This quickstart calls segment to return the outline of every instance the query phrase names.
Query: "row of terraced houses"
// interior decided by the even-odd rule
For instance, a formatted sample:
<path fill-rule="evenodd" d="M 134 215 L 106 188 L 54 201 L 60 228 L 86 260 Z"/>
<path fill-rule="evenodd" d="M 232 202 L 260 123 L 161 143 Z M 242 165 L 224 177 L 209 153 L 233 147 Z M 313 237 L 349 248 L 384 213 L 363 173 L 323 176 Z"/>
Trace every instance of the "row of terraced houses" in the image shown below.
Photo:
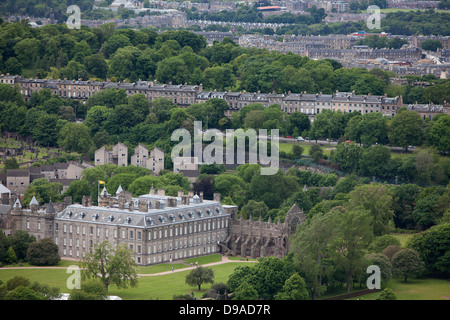
<path fill-rule="evenodd" d="M 293 93 L 289 92 L 284 94 L 269 93 L 231 92 L 204 91 L 202 85 L 187 85 L 161 84 L 154 81 L 140 81 L 133 83 L 103 81 L 62 80 L 40 79 L 27 79 L 22 76 L 1 75 L 0 82 L 12 85 L 18 85 L 22 94 L 26 97 L 30 97 L 33 92 L 37 92 L 43 89 L 50 89 L 53 93 L 65 98 L 70 98 L 85 101 L 98 91 L 111 88 L 124 89 L 128 95 L 140 93 L 144 94 L 150 102 L 156 98 L 163 97 L 173 101 L 180 107 L 187 107 L 191 104 L 205 102 L 210 99 L 217 98 L 225 100 L 230 107 L 228 115 L 252 103 L 260 103 L 267 107 L 274 104 L 278 104 L 282 110 L 288 113 L 299 112 L 310 115 L 312 121 L 314 115 L 325 109 L 344 112 L 360 111 L 362 114 L 374 112 L 380 112 L 387 116 L 394 116 L 399 108 L 404 104 L 401 96 L 395 97 L 380 96 L 368 94 L 364 95 L 357 95 L 353 92 L 335 92 L 334 94 L 312 93 Z"/>

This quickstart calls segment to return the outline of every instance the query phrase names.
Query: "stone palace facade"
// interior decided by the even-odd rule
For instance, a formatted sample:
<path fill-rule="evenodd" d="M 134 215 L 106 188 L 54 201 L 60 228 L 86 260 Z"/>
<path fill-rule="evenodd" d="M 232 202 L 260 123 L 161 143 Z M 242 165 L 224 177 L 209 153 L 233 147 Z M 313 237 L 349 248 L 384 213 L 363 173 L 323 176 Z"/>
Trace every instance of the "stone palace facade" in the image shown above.
<path fill-rule="evenodd" d="M 84 196 L 82 202 L 73 204 L 69 196 L 63 203 L 48 203 L 41 207 L 34 197 L 26 209 L 18 199 L 13 199 L 9 193 L 2 194 L 0 209 L 0 229 L 8 236 L 19 230 L 24 230 L 38 239 L 50 238 L 57 244 L 61 258 L 81 259 L 84 251 L 91 251 L 95 244 L 104 241 L 108 241 L 113 244 L 125 244 L 133 251 L 136 263 L 141 266 L 163 263 L 216 253 L 254 257 L 275 256 L 282 257 L 287 253 L 289 246 L 289 236 L 304 219 L 303 212 L 295 206 L 287 215 L 284 223 L 277 223 L 238 219 L 237 206 L 221 205 L 220 194 L 214 194 L 214 200 L 203 199 L 203 195 L 194 195 L 191 191 L 187 196 L 181 190 L 176 197 L 166 196 L 164 190 L 151 189 L 149 193 L 136 197 L 119 187 L 115 195 L 110 195 L 104 188 L 98 199 L 98 205 L 93 205 L 91 196 Z"/>

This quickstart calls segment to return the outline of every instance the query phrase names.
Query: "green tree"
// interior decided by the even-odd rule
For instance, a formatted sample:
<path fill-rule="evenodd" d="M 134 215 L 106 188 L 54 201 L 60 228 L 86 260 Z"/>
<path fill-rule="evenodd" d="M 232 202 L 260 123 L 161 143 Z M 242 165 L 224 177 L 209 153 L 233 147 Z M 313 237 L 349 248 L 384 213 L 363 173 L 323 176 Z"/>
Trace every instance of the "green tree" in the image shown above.
<path fill-rule="evenodd" d="M 435 120 L 433 118 L 431 130 L 429 136 L 430 143 L 435 146 L 437 150 L 446 154 L 450 153 L 450 115 L 444 115 Z"/>
<path fill-rule="evenodd" d="M 100 279 L 105 288 L 107 294 L 110 284 L 115 284 L 118 288 L 136 287 L 138 283 L 138 277 L 136 271 L 136 264 L 132 255 L 132 251 L 128 248 L 126 244 L 120 244 L 113 247 L 107 240 L 94 245 L 92 252 L 86 253 L 81 262 L 82 274 L 84 278 L 96 278 Z"/>
<path fill-rule="evenodd" d="M 432 51 L 436 52 L 438 48 L 442 48 L 442 44 L 440 40 L 426 39 L 428 40 L 424 40 L 421 44 L 422 49 L 425 50 Z"/>
<path fill-rule="evenodd" d="M 392 145 L 403 147 L 406 151 L 410 145 L 420 145 L 422 141 L 423 135 L 423 121 L 418 113 L 414 111 L 409 111 L 405 110 L 399 112 L 393 117 L 388 134 L 389 140 Z"/>
<path fill-rule="evenodd" d="M 389 288 L 384 288 L 380 293 L 379 298 L 378 296 L 377 300 L 395 300 L 397 299 L 395 293 Z"/>
<path fill-rule="evenodd" d="M 7 251 L 6 254 L 6 262 L 9 264 L 15 264 L 17 261 L 17 256 L 15 252 L 13 247 L 11 246 L 10 246 Z"/>
<path fill-rule="evenodd" d="M 67 122 L 61 129 L 59 133 L 58 145 L 68 151 L 71 152 L 85 153 L 89 150 L 93 143 L 91 138 L 89 129 L 84 123 L 79 123 Z"/>
<path fill-rule="evenodd" d="M 52 147 L 56 146 L 59 133 L 61 126 L 64 122 L 59 122 L 59 117 L 55 114 L 49 114 L 43 113 L 45 114 L 40 115 L 36 122 L 36 126 L 32 129 L 33 131 L 33 137 L 37 143 L 43 146 Z"/>
<path fill-rule="evenodd" d="M 392 200 L 392 195 L 385 185 L 379 184 L 367 184 L 356 187 L 350 194 L 348 208 L 361 208 L 369 213 L 371 217 L 371 223 L 374 235 L 379 236 L 389 231 L 389 223 L 393 218 L 393 212 L 391 208 Z"/>
<path fill-rule="evenodd" d="M 36 241 L 36 238 L 28 233 L 27 231 L 21 230 L 17 230 L 9 239 L 10 246 L 12 246 L 16 255 L 18 260 L 22 260 L 24 261 L 26 260 L 27 252 L 28 249 L 30 244 Z"/>
<path fill-rule="evenodd" d="M 306 284 L 303 278 L 296 273 L 290 277 L 285 283 L 283 287 L 279 293 L 275 296 L 275 300 L 308 300 L 309 296 L 307 289 Z"/>
<path fill-rule="evenodd" d="M 364 176 L 373 177 L 385 177 L 388 175 L 395 175 L 395 171 L 394 173 L 387 172 L 391 158 L 391 150 L 387 147 L 380 145 L 375 145 L 368 148 L 363 149 L 362 153 L 361 158 L 358 164 L 359 168 L 359 173 Z"/>
<path fill-rule="evenodd" d="M 14 50 L 18 59 L 23 66 L 28 67 L 33 66 L 39 53 L 41 43 L 38 39 L 32 38 L 24 38 L 14 45 Z"/>
<path fill-rule="evenodd" d="M 186 284 L 190 285 L 191 286 L 197 286 L 199 291 L 201 290 L 201 285 L 205 283 L 208 283 L 213 284 L 214 282 L 214 272 L 212 269 L 199 266 L 192 270 L 186 277 Z"/>
<path fill-rule="evenodd" d="M 425 231 L 413 235 L 407 244 L 407 246 L 419 252 L 420 258 L 424 263 L 428 274 L 447 277 L 450 273 L 450 238 L 450 223 L 446 223 L 434 226 Z"/>
<path fill-rule="evenodd" d="M 419 255 L 417 251 L 409 248 L 400 250 L 392 257 L 393 275 L 404 278 L 404 282 L 407 282 L 407 278 L 414 276 L 421 273 L 424 268 L 424 264 L 421 260 Z"/>
<path fill-rule="evenodd" d="M 319 144 L 314 144 L 310 146 L 309 154 L 312 158 L 314 162 L 316 162 L 320 159 L 323 158 L 323 151 Z"/>
<path fill-rule="evenodd" d="M 356 172 L 359 168 L 359 163 L 362 153 L 363 149 L 358 145 L 354 143 L 341 143 L 337 145 L 336 149 L 331 152 L 331 158 L 332 162 L 338 165 L 342 171 L 351 173 Z"/>
<path fill-rule="evenodd" d="M 85 57 L 84 58 L 84 65 L 87 72 L 93 77 L 99 78 L 102 79 L 106 79 L 106 76 L 108 72 L 108 65 L 105 60 L 102 54 L 98 53 L 87 56 Z"/>
<path fill-rule="evenodd" d="M 379 253 L 383 252 L 384 249 L 390 245 L 400 245 L 400 241 L 394 236 L 389 234 L 386 234 L 375 238 L 369 246 L 368 249 L 371 252 L 375 253 Z"/>
<path fill-rule="evenodd" d="M 80 289 L 73 289 L 70 294 L 69 300 L 104 300 L 108 297 L 104 286 L 101 282 L 97 281 L 92 281 L 88 282 L 82 281 Z"/>
<path fill-rule="evenodd" d="M 363 258 L 367 245 L 370 243 L 373 236 L 373 229 L 370 224 L 371 218 L 368 212 L 360 209 L 354 210 L 346 210 L 342 215 L 341 223 L 339 224 L 340 232 L 338 239 L 335 243 L 336 261 L 345 273 L 346 283 L 346 292 L 350 293 L 352 279 L 357 269 Z"/>
<path fill-rule="evenodd" d="M 58 247 L 51 238 L 44 238 L 36 242 L 31 243 L 27 251 L 27 258 L 30 264 L 34 265 L 43 266 L 47 266 L 56 265 L 60 260 L 60 256 L 58 251 Z"/>
<path fill-rule="evenodd" d="M 38 201 L 41 205 L 50 202 L 50 201 L 57 202 L 61 197 L 62 184 L 57 182 L 51 182 L 46 178 L 39 178 L 32 181 L 26 191 L 22 202 L 28 205 L 31 201 L 34 195 Z"/>
<path fill-rule="evenodd" d="M 302 273 L 305 277 L 312 294 L 312 298 L 318 297 L 323 293 L 325 288 L 323 282 L 324 278 L 331 275 L 331 266 L 326 261 L 331 258 L 331 250 L 333 242 L 337 239 L 338 233 L 338 227 L 340 223 L 340 215 L 335 211 L 331 211 L 327 213 L 314 215 L 308 223 L 303 223 L 297 229 L 295 234 L 291 239 L 291 250 L 294 255 L 294 263 L 299 266 Z"/>
<path fill-rule="evenodd" d="M 241 217 L 247 220 L 251 217 L 255 219 L 261 218 L 263 220 L 267 220 L 268 207 L 266 205 L 263 201 L 258 202 L 253 200 L 249 200 L 242 208 L 240 212 L 240 217 Z"/>
<path fill-rule="evenodd" d="M 88 181 L 83 179 L 81 180 L 76 180 L 72 181 L 67 189 L 64 193 L 64 197 L 69 196 L 71 196 L 74 203 L 76 202 L 81 203 L 82 199 L 82 197 L 86 195 L 87 196 L 92 194 L 92 188 Z"/>
<path fill-rule="evenodd" d="M 258 298 L 258 292 L 254 289 L 252 285 L 251 285 L 245 281 L 243 281 L 235 291 L 235 295 L 233 299 L 234 300 L 257 300 Z"/>

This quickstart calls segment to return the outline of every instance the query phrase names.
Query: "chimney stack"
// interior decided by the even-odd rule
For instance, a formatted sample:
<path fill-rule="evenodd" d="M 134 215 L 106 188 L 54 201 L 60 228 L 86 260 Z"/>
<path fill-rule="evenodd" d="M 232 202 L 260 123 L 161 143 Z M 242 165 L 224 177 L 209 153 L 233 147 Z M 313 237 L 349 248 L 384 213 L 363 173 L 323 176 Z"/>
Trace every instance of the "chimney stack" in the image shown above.
<path fill-rule="evenodd" d="M 170 197 L 166 200 L 168 200 L 168 207 L 177 207 L 177 201 L 176 197 Z"/>
<path fill-rule="evenodd" d="M 213 196 L 214 201 L 217 202 L 221 202 L 221 194 L 219 193 L 214 193 Z"/>
<path fill-rule="evenodd" d="M 119 196 L 118 198 L 118 202 L 119 208 L 120 210 L 124 210 L 125 202 L 125 197 L 123 196 Z"/>
<path fill-rule="evenodd" d="M 157 193 L 159 194 L 157 195 L 165 196 L 165 190 L 163 189 L 158 189 Z"/>
<path fill-rule="evenodd" d="M 183 195 L 182 198 L 182 202 L 180 202 L 184 205 L 189 205 L 190 203 L 190 199 L 189 195 Z"/>
<path fill-rule="evenodd" d="M 138 208 L 139 212 L 146 212 L 148 211 L 148 207 L 147 202 L 143 200 L 139 200 L 138 204 Z"/>
<path fill-rule="evenodd" d="M 203 191 L 200 191 L 199 193 L 200 203 L 203 203 L 204 194 Z"/>
<path fill-rule="evenodd" d="M 133 200 L 129 202 L 129 211 L 134 211 L 134 201 Z"/>

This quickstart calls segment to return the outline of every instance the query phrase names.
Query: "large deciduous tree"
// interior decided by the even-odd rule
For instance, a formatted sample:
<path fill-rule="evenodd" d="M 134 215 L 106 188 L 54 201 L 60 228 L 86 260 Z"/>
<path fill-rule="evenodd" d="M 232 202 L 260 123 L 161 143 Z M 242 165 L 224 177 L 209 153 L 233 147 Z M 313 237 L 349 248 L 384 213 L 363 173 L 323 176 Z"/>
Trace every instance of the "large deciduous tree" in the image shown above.
<path fill-rule="evenodd" d="M 105 287 L 107 293 L 110 285 L 114 284 L 119 288 L 135 287 L 138 283 L 138 277 L 136 271 L 136 264 L 134 260 L 132 251 L 128 248 L 126 244 L 113 245 L 107 241 L 95 244 L 92 252 L 86 252 L 81 262 L 82 274 L 84 278 L 99 278 Z"/>
<path fill-rule="evenodd" d="M 392 119 L 388 133 L 389 140 L 392 145 L 403 147 L 406 151 L 410 145 L 419 145 L 422 143 L 423 135 L 423 121 L 420 116 L 416 111 L 401 110 Z"/>

